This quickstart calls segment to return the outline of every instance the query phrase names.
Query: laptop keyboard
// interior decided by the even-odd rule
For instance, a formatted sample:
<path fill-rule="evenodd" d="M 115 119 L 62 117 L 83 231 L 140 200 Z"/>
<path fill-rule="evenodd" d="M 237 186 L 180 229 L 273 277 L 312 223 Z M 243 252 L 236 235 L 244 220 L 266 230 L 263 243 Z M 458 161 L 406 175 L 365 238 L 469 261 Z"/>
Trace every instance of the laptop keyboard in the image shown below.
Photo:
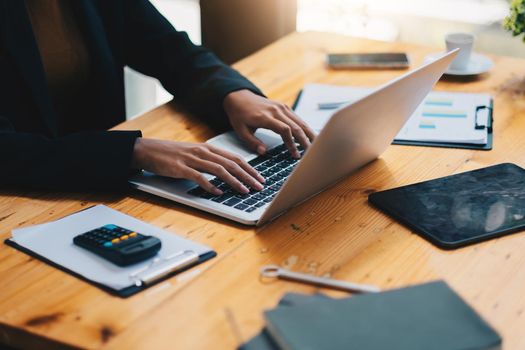
<path fill-rule="evenodd" d="M 245 212 L 251 212 L 271 202 L 281 188 L 286 179 L 291 173 L 299 160 L 292 157 L 285 144 L 283 144 L 267 151 L 266 154 L 259 156 L 248 162 L 253 167 L 265 178 L 264 188 L 260 191 L 256 191 L 252 189 L 246 194 L 242 194 L 236 191 L 217 177 L 210 180 L 212 184 L 221 190 L 223 194 L 219 196 L 210 193 L 198 186 L 188 191 L 187 193 L 209 200 L 226 205 Z M 297 146 L 301 155 L 304 153 L 304 148 Z"/>

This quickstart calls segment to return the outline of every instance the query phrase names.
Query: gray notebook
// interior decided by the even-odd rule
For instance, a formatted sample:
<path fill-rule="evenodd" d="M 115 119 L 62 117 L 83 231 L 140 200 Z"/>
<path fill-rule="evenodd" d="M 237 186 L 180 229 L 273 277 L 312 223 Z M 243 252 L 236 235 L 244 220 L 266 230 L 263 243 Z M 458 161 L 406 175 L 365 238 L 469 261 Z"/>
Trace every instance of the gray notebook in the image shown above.
<path fill-rule="evenodd" d="M 273 339 L 268 333 L 266 329 L 262 329 L 260 332 L 244 344 L 238 347 L 238 350 L 279 350 L 278 346 Z M 315 301 L 317 299 L 329 299 L 329 297 L 323 294 L 316 294 L 310 295 L 295 293 L 286 293 L 279 302 L 278 307 L 288 307 L 302 305 Z"/>
<path fill-rule="evenodd" d="M 485 321 L 443 282 L 433 282 L 421 285 L 374 294 L 360 295 L 342 299 L 317 299 L 301 305 L 281 307 L 265 312 L 266 329 L 280 348 L 286 350 L 298 349 L 305 350 L 343 350 L 356 349 L 363 350 L 382 349 L 424 350 L 473 349 L 501 349 L 501 338 Z"/>

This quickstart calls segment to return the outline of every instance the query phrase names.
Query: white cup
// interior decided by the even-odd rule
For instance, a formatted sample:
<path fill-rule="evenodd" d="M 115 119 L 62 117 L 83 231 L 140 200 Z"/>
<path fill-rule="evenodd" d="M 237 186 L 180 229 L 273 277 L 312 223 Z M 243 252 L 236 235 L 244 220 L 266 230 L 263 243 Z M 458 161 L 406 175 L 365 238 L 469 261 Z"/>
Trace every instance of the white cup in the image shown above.
<path fill-rule="evenodd" d="M 450 66 L 452 69 L 463 70 L 467 68 L 470 58 L 475 37 L 473 34 L 467 33 L 456 32 L 447 34 L 445 38 L 446 43 L 447 51 L 451 51 L 457 48 L 461 49 L 458 54 Z"/>

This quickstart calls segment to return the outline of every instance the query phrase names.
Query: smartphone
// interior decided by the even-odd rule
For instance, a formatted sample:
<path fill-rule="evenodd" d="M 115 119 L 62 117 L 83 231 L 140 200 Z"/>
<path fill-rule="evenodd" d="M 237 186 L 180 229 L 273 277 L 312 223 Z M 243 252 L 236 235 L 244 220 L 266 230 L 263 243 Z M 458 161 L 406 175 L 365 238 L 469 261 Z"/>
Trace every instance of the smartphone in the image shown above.
<path fill-rule="evenodd" d="M 354 53 L 350 54 L 327 54 L 327 65 L 332 68 L 337 69 L 351 69 L 374 68 L 376 69 L 409 68 L 409 60 L 406 53 Z"/>

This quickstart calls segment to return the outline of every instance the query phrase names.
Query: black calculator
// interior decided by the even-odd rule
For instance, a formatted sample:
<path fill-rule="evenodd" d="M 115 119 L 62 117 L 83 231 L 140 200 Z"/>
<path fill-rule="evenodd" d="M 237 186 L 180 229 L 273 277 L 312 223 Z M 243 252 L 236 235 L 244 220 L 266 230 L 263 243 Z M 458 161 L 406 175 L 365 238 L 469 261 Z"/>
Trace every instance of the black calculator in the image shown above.
<path fill-rule="evenodd" d="M 161 248 L 162 244 L 158 238 L 141 234 L 121 227 L 113 224 L 108 224 L 103 226 L 76 236 L 73 240 L 74 244 L 86 249 L 120 266 L 125 266 L 137 263 L 156 255 Z"/>

